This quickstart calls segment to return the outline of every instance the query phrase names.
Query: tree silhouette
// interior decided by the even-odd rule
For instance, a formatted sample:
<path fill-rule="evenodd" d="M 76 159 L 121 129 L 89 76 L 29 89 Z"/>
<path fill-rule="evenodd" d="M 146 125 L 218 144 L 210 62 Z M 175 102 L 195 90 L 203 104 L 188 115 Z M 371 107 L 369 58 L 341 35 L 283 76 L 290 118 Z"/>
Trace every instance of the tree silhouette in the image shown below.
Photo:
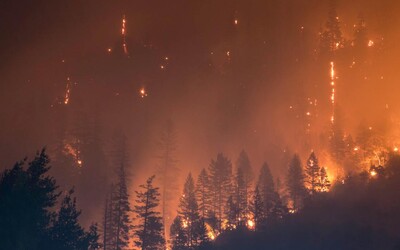
<path fill-rule="evenodd" d="M 136 216 L 138 223 L 135 227 L 134 233 L 138 239 L 135 241 L 135 245 L 143 250 L 161 250 L 165 248 L 165 240 L 163 236 L 163 229 L 162 218 L 157 210 L 159 203 L 159 188 L 153 186 L 153 181 L 155 177 L 154 175 L 147 179 L 146 184 L 139 186 L 142 191 L 135 191 L 136 195 L 136 203 L 135 208 Z"/>

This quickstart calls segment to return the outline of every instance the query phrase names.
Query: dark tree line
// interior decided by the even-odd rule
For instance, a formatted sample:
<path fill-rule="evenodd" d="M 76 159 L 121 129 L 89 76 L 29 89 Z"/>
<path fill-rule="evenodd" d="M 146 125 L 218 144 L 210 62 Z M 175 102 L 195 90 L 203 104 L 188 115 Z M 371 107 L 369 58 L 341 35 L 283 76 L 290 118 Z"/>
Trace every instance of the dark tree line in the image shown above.
<path fill-rule="evenodd" d="M 96 249 L 100 247 L 96 224 L 93 224 L 87 232 L 77 221 L 81 213 L 76 206 L 76 199 L 73 195 L 75 191 L 72 189 L 64 195 L 58 191 L 58 187 L 55 179 L 48 174 L 50 168 L 49 159 L 44 149 L 41 152 L 37 153 L 34 159 L 26 165 L 26 160 L 16 163 L 13 168 L 6 170 L 1 174 L 0 181 L 0 249 Z M 61 197 L 61 203 L 58 209 L 56 205 Z"/>

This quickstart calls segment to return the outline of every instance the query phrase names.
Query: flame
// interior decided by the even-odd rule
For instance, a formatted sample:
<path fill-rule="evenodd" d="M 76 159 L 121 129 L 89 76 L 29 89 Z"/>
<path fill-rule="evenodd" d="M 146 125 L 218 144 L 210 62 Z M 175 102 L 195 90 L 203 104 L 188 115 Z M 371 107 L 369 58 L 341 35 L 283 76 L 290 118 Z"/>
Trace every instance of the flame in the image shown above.
<path fill-rule="evenodd" d="M 211 226 L 207 223 L 205 223 L 206 231 L 207 231 L 207 235 L 210 240 L 216 240 L 214 239 L 218 236 L 217 234 Z"/>
<path fill-rule="evenodd" d="M 66 90 L 64 98 L 64 103 L 65 105 L 69 104 L 70 96 L 71 89 L 70 88 L 70 78 L 68 77 L 67 79 Z"/>
<path fill-rule="evenodd" d="M 331 122 L 333 123 L 335 119 L 334 107 L 335 105 L 335 74 L 334 61 L 330 62 L 330 69 L 331 87 L 331 95 L 330 100 L 331 98 L 332 109 Z"/>
<path fill-rule="evenodd" d="M 255 223 L 252 219 L 248 219 L 247 221 L 247 225 L 248 229 L 253 230 L 255 229 Z"/>

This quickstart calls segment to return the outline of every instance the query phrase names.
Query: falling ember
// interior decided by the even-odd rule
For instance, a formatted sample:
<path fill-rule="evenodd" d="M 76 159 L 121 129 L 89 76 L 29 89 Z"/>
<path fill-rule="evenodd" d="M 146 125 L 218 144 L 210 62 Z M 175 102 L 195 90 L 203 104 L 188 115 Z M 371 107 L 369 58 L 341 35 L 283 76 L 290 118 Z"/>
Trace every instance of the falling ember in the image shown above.
<path fill-rule="evenodd" d="M 398 152 L 399 150 L 397 146 L 395 146 L 393 150 L 394 152 Z"/>
<path fill-rule="evenodd" d="M 122 38 L 122 44 L 123 50 L 125 55 L 128 55 L 128 52 L 126 40 L 126 20 L 125 15 L 123 15 L 122 24 L 121 32 Z"/>
<path fill-rule="evenodd" d="M 371 170 L 370 173 L 371 176 L 374 177 L 378 174 L 377 173 L 375 170 Z"/>
<path fill-rule="evenodd" d="M 368 47 L 372 47 L 374 45 L 374 41 L 373 40 L 369 40 L 368 43 Z"/>
<path fill-rule="evenodd" d="M 141 98 L 147 97 L 148 94 L 147 93 L 145 89 L 146 88 L 141 88 L 139 92 Z"/>
<path fill-rule="evenodd" d="M 70 96 L 71 89 L 69 88 L 71 87 L 70 84 L 71 86 L 70 82 L 70 78 L 68 77 L 67 79 L 66 90 L 64 98 L 64 103 L 65 105 L 69 104 Z"/>
<path fill-rule="evenodd" d="M 234 22 L 235 25 L 238 25 L 238 19 L 235 19 Z"/>
<path fill-rule="evenodd" d="M 335 105 L 335 76 L 334 61 L 330 62 L 330 69 L 331 87 L 331 98 L 332 109 L 331 122 L 333 123 L 335 119 L 335 115 L 334 111 Z"/>

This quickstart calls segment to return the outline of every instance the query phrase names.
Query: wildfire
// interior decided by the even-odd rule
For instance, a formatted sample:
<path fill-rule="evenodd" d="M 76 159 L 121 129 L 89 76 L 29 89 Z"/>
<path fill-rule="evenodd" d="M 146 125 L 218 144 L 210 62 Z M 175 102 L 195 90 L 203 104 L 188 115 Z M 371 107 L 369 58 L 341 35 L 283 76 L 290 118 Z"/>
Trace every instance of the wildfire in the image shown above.
<path fill-rule="evenodd" d="M 205 223 L 206 231 L 207 231 L 207 235 L 210 240 L 216 240 L 214 239 L 218 236 L 217 235 L 214 231 L 212 227 L 207 223 Z"/>
<path fill-rule="evenodd" d="M 82 166 L 83 162 L 80 158 L 80 151 L 71 145 L 72 144 L 66 143 L 64 146 L 64 152 L 69 155 L 75 160 L 76 164 L 80 167 Z"/>
<path fill-rule="evenodd" d="M 71 87 L 70 84 L 71 86 L 70 82 L 70 78 L 68 77 L 67 79 L 66 90 L 64 98 L 64 103 L 66 106 L 69 102 L 70 98 Z"/>
<path fill-rule="evenodd" d="M 253 220 L 249 219 L 247 221 L 247 225 L 248 229 L 253 230 L 255 229 L 255 222 Z"/>
<path fill-rule="evenodd" d="M 122 45 L 124 52 L 124 54 L 128 55 L 128 51 L 126 41 L 126 20 L 125 15 L 123 15 L 122 22 L 121 34 L 122 36 Z"/>
<path fill-rule="evenodd" d="M 331 97 L 332 109 L 331 122 L 333 123 L 335 119 L 334 107 L 335 105 L 335 74 L 334 61 L 330 62 L 330 68 L 331 86 Z"/>

